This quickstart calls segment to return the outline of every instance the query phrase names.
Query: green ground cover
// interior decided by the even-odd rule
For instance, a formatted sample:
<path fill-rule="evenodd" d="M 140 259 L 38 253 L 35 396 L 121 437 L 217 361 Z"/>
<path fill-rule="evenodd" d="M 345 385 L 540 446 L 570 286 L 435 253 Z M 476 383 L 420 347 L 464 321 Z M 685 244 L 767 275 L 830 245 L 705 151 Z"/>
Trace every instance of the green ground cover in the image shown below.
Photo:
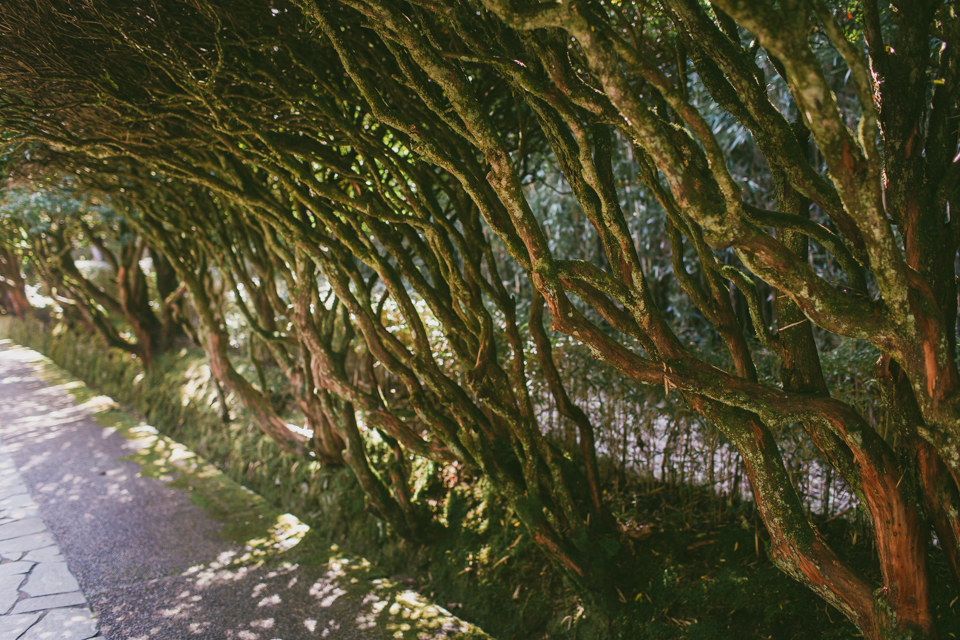
<path fill-rule="evenodd" d="M 629 481 L 615 495 L 620 522 L 655 523 L 623 537 L 645 560 L 644 590 L 622 595 L 623 607 L 615 620 L 591 619 L 554 570 L 550 569 L 508 508 L 469 470 L 422 463 L 414 475 L 416 490 L 436 504 L 445 532 L 429 544 L 414 546 L 392 535 L 387 525 L 366 509 L 363 495 L 348 469 L 323 467 L 316 461 L 282 452 L 235 409 L 232 422 L 223 425 L 215 408 L 216 395 L 201 351 L 185 349 L 161 357 L 149 372 L 127 354 L 105 348 L 93 337 L 60 324 L 48 330 L 38 322 L 1 317 L 0 336 L 37 350 L 85 383 L 66 385 L 79 401 L 104 403 L 96 419 L 125 436 L 150 441 L 133 459 L 149 474 L 189 488 L 193 501 L 225 523 L 224 535 L 247 545 L 266 562 L 337 562 L 395 590 L 394 599 L 411 587 L 502 639 L 553 638 L 851 638 L 857 631 L 805 589 L 783 575 L 766 559 L 763 532 L 758 531 L 751 504 L 721 504 L 694 487 L 649 486 Z M 857 534 L 858 521 L 839 518 L 820 526 L 843 554 L 869 564 L 874 552 Z M 935 609 L 947 637 L 960 637 L 960 624 L 948 589 L 948 569 L 931 556 L 939 591 Z M 290 513 L 311 528 L 299 543 L 287 553 L 275 546 L 298 528 L 283 516 Z M 63 384 L 74 380 L 48 367 L 52 381 Z M 111 397 L 138 416 L 119 410 L 102 395 Z M 347 553 L 370 561 L 349 560 Z"/>

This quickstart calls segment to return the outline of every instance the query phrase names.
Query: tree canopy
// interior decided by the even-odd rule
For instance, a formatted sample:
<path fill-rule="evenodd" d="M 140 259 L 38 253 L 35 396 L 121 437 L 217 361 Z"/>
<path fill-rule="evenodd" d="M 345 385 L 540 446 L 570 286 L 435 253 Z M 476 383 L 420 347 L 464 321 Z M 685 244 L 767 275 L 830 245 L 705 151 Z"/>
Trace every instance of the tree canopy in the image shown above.
<path fill-rule="evenodd" d="M 51 178 L 113 203 L 122 222 L 59 221 L 29 248 L 36 255 L 59 255 L 45 276 L 96 323 L 106 309 L 126 316 L 136 335 L 126 343 L 143 358 L 165 341 L 182 299 L 190 300 L 198 334 L 215 376 L 284 448 L 351 466 L 374 508 L 402 537 L 429 539 L 434 525 L 427 506 L 412 500 L 404 465 L 412 455 L 477 468 L 510 504 L 542 550 L 597 610 L 615 610 L 631 592 L 645 555 L 604 499 L 596 442 L 606 426 L 569 391 L 575 382 L 553 355 L 559 335 L 590 350 L 614 384 L 661 389 L 721 432 L 740 456 L 777 565 L 843 613 L 869 638 L 935 636 L 926 556 L 931 536 L 960 580 L 960 375 L 957 365 L 960 27 L 956 2 L 699 1 L 345 0 L 341 2 L 177 0 L 162 3 L 13 0 L 0 18 L 0 127 L 13 186 Z M 785 464 L 782 433 L 799 428 L 826 469 L 842 480 L 874 527 L 877 573 L 858 570 L 821 535 Z M 261 386 L 239 375 L 229 356 L 231 335 L 218 298 L 235 300 L 259 352 L 282 371 L 313 434 L 308 438 L 280 417 Z M 67 233 L 122 234 L 127 226 L 117 300 L 71 271 Z M 824 373 L 824 355 L 851 341 L 877 354 L 873 395 L 888 424 L 844 396 Z M 155 315 L 136 264 L 147 247 L 172 270 Z M 544 429 L 544 396 L 576 433 L 566 446 Z M 369 427 L 381 433 L 394 459 L 373 463 L 361 435 Z M 4 288 L 19 289 L 4 269 Z"/>

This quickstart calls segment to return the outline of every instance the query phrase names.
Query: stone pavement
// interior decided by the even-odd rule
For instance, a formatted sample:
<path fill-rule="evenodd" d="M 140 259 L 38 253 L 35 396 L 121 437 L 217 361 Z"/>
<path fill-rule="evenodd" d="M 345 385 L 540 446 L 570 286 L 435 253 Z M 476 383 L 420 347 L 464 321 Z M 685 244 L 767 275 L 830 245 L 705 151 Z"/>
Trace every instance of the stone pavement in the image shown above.
<path fill-rule="evenodd" d="M 292 640 L 311 638 L 338 640 L 489 640 L 489 636 L 377 571 L 362 559 L 348 557 L 292 515 L 280 513 L 196 455 L 59 370 L 37 353 L 0 339 L 0 432 L 8 457 L 0 461 L 3 515 L 11 537 L 0 541 L 1 608 L 16 611 L 0 618 L 0 640 L 69 640 L 93 636 L 91 608 L 103 640 Z M 35 624 L 22 636 L 15 624 Z"/>
<path fill-rule="evenodd" d="M 0 640 L 85 640 L 96 636 L 96 621 L 76 580 L 70 571 L 53 537 L 45 525 L 13 461 L 0 439 Z"/>

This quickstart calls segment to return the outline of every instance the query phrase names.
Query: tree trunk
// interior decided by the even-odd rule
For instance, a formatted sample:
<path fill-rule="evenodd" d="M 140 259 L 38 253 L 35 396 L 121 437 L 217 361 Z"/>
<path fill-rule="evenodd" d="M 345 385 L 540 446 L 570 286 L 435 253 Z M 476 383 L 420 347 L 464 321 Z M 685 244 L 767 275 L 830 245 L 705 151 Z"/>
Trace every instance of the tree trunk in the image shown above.
<path fill-rule="evenodd" d="M 32 308 L 26 296 L 24 279 L 21 273 L 19 261 L 14 253 L 8 249 L 0 247 L 0 292 L 2 296 L 0 304 L 18 318 L 23 319 L 31 312 Z"/>

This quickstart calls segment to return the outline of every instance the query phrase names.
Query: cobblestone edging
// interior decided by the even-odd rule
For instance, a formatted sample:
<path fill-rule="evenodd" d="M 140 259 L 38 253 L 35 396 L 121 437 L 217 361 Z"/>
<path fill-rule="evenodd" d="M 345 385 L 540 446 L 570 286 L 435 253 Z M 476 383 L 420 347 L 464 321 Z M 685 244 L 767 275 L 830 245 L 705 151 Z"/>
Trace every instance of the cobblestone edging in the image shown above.
<path fill-rule="evenodd" d="M 48 530 L 13 460 L 0 439 L 0 640 L 85 640 L 97 637 L 97 623 L 75 578 L 70 571 L 52 535 Z"/>

